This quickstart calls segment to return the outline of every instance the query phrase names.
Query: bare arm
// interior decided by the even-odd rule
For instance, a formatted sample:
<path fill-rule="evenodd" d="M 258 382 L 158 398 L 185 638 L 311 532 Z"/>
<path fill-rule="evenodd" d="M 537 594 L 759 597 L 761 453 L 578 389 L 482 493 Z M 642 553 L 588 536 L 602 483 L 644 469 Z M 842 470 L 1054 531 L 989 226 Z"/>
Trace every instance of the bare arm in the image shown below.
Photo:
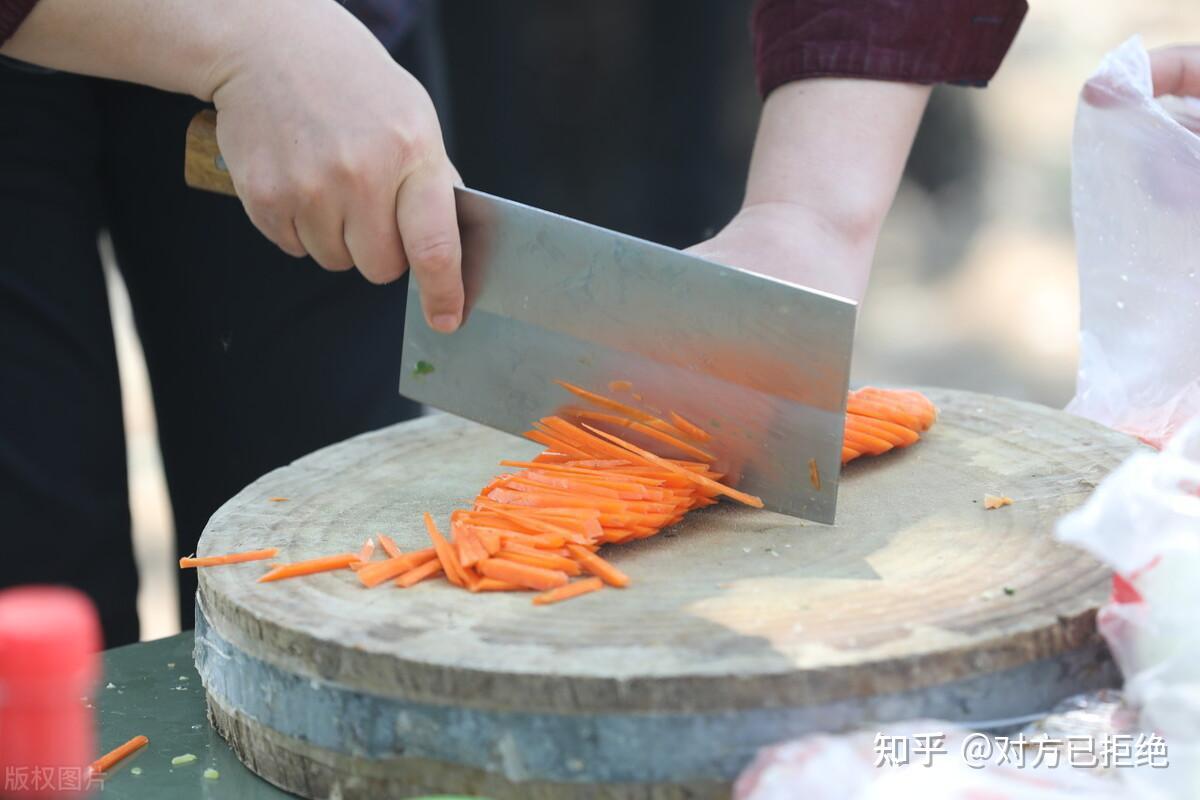
<path fill-rule="evenodd" d="M 41 0 L 1 51 L 4 55 L 61 70 L 136 82 L 213 101 L 219 110 L 217 136 L 240 198 L 254 224 L 283 250 L 295 256 L 310 255 L 327 269 L 342 270 L 355 266 L 370 280 L 381 283 L 396 279 L 411 265 L 421 288 L 425 314 L 435 328 L 448 332 L 457 326 L 462 314 L 461 257 L 452 189 L 458 176 L 446 155 L 436 115 L 427 93 L 411 75 L 397 65 L 369 31 L 337 3 L 319 0 Z"/>
<path fill-rule="evenodd" d="M 787 83 L 771 93 L 764 104 L 742 208 L 728 226 L 712 239 L 691 249 L 708 258 L 861 301 L 865 291 L 879 230 L 892 203 L 917 128 L 930 94 L 930 87 L 906 83 L 840 78 L 818 78 Z"/>

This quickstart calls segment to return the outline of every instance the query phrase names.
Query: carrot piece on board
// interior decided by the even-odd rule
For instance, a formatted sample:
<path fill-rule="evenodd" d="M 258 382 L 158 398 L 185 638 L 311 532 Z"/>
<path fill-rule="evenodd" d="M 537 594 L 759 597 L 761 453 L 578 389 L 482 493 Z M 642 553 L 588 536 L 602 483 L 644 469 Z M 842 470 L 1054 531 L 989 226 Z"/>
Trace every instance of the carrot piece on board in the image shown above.
<path fill-rule="evenodd" d="M 375 548 L 375 544 L 372 538 L 368 537 L 364 542 L 359 552 L 358 560 L 364 564 L 370 560 L 374 553 Z"/>
<path fill-rule="evenodd" d="M 529 548 L 533 553 L 526 551 L 515 551 L 511 543 L 493 557 L 542 568 L 561 571 L 570 576 L 578 576 L 582 570 L 577 563 L 567 558 L 545 551 L 538 552 L 535 548 Z"/>
<path fill-rule="evenodd" d="M 536 605 L 545 605 L 555 603 L 576 597 L 602 589 L 604 584 L 599 578 L 589 578 L 570 583 L 535 596 L 532 601 Z"/>
<path fill-rule="evenodd" d="M 102 774 L 129 756 L 149 743 L 149 739 L 143 735 L 138 735 L 92 762 L 90 769 L 93 774 Z"/>
<path fill-rule="evenodd" d="M 760 498 L 744 493 L 672 463 L 610 434 L 585 426 L 594 433 L 607 439 L 653 463 L 674 472 L 688 476 L 691 480 L 716 492 L 756 508 L 763 508 L 763 503 Z"/>
<path fill-rule="evenodd" d="M 568 549 L 574 558 L 586 570 L 610 585 L 620 588 L 627 586 L 631 580 L 626 575 L 610 563 L 591 551 L 576 545 L 568 545 Z"/>
<path fill-rule="evenodd" d="M 988 510 L 994 510 L 1008 505 L 1012 505 L 1014 501 L 1011 497 L 998 495 L 986 494 L 984 500 L 984 508 Z"/>
<path fill-rule="evenodd" d="M 628 391 L 632 389 L 633 385 L 631 381 L 623 379 L 609 381 L 608 387 L 611 391 L 616 392 Z"/>
<path fill-rule="evenodd" d="M 404 573 L 395 579 L 394 583 L 398 586 L 404 588 L 408 588 L 437 574 L 443 571 L 443 566 L 441 561 L 435 558 Z"/>
<path fill-rule="evenodd" d="M 565 390 L 598 406 L 622 413 L 635 419 L 644 422 L 655 419 L 654 416 L 628 405 L 592 392 L 561 380 L 556 380 L 555 383 Z"/>
<path fill-rule="evenodd" d="M 566 573 L 523 564 L 503 559 L 489 558 L 479 563 L 478 569 L 483 576 L 537 590 L 549 590 L 568 583 L 568 577 Z"/>
<path fill-rule="evenodd" d="M 841 459 L 843 464 L 855 459 L 862 455 L 861 451 L 856 450 L 850 447 L 843 445 Z"/>
<path fill-rule="evenodd" d="M 179 560 L 179 568 L 207 567 L 242 563 L 272 558 L 278 555 L 278 548 L 273 547 L 264 549 L 204 557 L 184 557 Z"/>
<path fill-rule="evenodd" d="M 604 422 L 628 428 L 643 434 L 702 461 L 711 462 L 715 460 L 715 456 L 672 435 L 671 432 L 680 433 L 675 427 L 667 426 L 669 432 L 634 420 L 630 420 L 608 413 L 583 410 L 574 410 L 571 415 L 580 419 L 586 419 L 597 422 Z"/>
<path fill-rule="evenodd" d="M 436 559 L 436 550 L 431 547 L 382 561 L 373 562 L 363 566 L 355 574 L 363 585 L 369 588 L 377 586 L 390 579 L 394 578 L 427 562 Z"/>
<path fill-rule="evenodd" d="M 402 555 L 402 551 L 392 538 L 382 533 L 378 533 L 376 536 L 380 547 L 386 554 L 390 558 L 395 558 Z"/>
<path fill-rule="evenodd" d="M 529 591 L 526 587 L 515 584 L 484 577 L 479 580 L 470 590 L 477 592 L 508 591 Z"/>
<path fill-rule="evenodd" d="M 821 481 L 819 469 L 815 459 L 810 459 L 808 464 L 810 476 L 810 481 L 816 491 L 821 491 Z"/>
<path fill-rule="evenodd" d="M 455 543 L 458 547 L 459 561 L 464 568 L 471 567 L 483 559 L 491 555 L 470 527 L 464 526 L 456 535 Z"/>
<path fill-rule="evenodd" d="M 464 586 L 468 583 L 466 576 L 463 572 L 453 548 L 439 531 L 431 515 L 427 511 L 423 517 L 425 526 L 436 551 L 438 559 L 442 564 L 448 580 L 458 586 Z"/>
<path fill-rule="evenodd" d="M 257 582 L 267 582 L 347 568 L 352 563 L 358 560 L 358 553 L 343 553 L 301 561 L 281 564 L 259 578 Z"/>
<path fill-rule="evenodd" d="M 674 426 L 686 435 L 698 441 L 705 442 L 712 440 L 712 435 L 672 410 L 669 415 L 671 421 Z"/>

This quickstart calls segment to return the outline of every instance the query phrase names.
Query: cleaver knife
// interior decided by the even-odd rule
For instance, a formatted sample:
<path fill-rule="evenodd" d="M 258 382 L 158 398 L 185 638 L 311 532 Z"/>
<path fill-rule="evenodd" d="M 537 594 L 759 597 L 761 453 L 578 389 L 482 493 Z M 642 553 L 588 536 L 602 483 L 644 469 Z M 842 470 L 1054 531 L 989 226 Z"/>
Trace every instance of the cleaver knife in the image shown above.
<path fill-rule="evenodd" d="M 562 381 L 663 417 L 676 413 L 712 436 L 701 446 L 718 457 L 714 467 L 730 485 L 763 499 L 765 509 L 830 524 L 835 515 L 852 344 L 857 307 L 851 300 L 715 263 L 666 247 L 474 190 L 455 189 L 462 245 L 465 304 L 462 327 L 452 335 L 435 333 L 425 321 L 415 280 L 409 284 L 399 392 L 431 406 L 519 436 L 534 420 L 587 404 L 561 387 Z M 232 193 L 232 185 L 215 143 L 215 114 L 203 111 L 189 126 L 184 178 L 193 187 Z"/>

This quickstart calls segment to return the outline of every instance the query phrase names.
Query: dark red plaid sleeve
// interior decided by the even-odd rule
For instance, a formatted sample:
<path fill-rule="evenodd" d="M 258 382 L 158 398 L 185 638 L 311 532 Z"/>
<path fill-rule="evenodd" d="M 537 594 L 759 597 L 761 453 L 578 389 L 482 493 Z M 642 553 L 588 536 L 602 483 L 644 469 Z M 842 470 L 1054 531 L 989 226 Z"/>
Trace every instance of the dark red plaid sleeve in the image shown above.
<path fill-rule="evenodd" d="M 38 0 L 0 0 L 0 45 L 13 35 Z"/>
<path fill-rule="evenodd" d="M 950 82 L 983 85 L 994 75 L 1013 40 L 1027 9 L 1026 0 L 756 0 L 752 17 L 755 58 L 759 89 L 764 97 L 780 85 L 797 79 L 826 76 L 855 77 L 921 83 Z"/>

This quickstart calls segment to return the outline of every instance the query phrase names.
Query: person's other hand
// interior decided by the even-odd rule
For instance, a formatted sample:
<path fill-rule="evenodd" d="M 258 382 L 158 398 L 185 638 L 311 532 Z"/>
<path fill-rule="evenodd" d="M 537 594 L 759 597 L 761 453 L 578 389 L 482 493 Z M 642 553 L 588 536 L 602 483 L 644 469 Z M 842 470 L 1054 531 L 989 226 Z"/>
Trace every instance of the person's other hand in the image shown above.
<path fill-rule="evenodd" d="M 325 2 L 290 2 L 285 14 L 257 2 L 245 6 L 247 15 L 273 13 L 270 26 L 245 25 L 246 31 L 271 30 L 271 37 L 230 35 L 213 67 L 209 92 L 218 110 L 217 139 L 236 188 L 251 220 L 268 238 L 292 256 L 310 255 L 326 270 L 345 270 L 355 267 L 372 283 L 396 281 L 410 265 L 419 285 L 426 319 L 433 328 L 446 333 L 458 327 L 462 315 L 461 250 L 452 187 L 460 180 L 446 154 L 436 113 L 429 95 L 413 76 L 396 64 L 370 32 L 338 4 Z"/>
<path fill-rule="evenodd" d="M 1167 95 L 1200 97 L 1200 45 L 1178 45 L 1151 50 L 1149 54 L 1151 65 L 1153 86 L 1155 96 Z"/>
<path fill-rule="evenodd" d="M 875 242 L 874 236 L 844 229 L 807 208 L 787 203 L 778 202 L 747 205 L 715 236 L 690 248 L 687 252 L 712 261 L 859 301 L 865 294 Z"/>

